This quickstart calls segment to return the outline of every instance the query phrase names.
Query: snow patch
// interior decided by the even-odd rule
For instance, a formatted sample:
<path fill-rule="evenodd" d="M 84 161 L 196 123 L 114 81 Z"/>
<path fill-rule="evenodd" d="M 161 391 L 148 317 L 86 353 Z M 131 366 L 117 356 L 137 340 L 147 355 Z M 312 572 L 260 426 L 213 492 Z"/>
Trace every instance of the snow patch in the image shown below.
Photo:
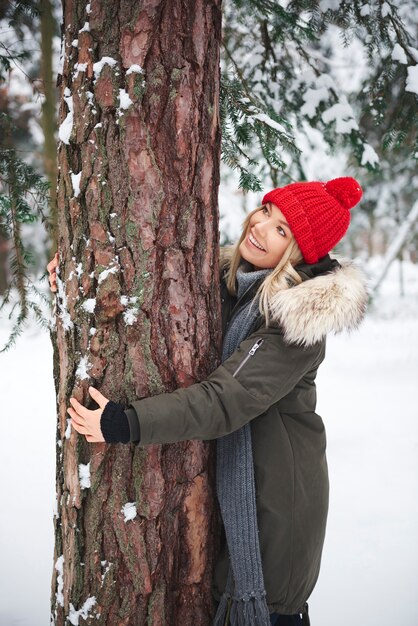
<path fill-rule="evenodd" d="M 88 356 L 84 355 L 81 359 L 78 365 L 75 376 L 82 380 L 90 378 L 89 374 L 87 373 L 89 368 L 91 368 L 91 364 L 88 360 Z"/>
<path fill-rule="evenodd" d="M 138 316 L 138 309 L 134 308 L 130 308 L 123 312 L 123 318 L 126 325 L 133 325 L 136 320 Z"/>
<path fill-rule="evenodd" d="M 63 573 L 64 555 L 61 555 L 57 560 L 55 564 L 55 569 L 58 571 L 57 582 L 58 589 L 56 593 L 57 604 L 64 607 L 63 585 L 64 585 L 63 577 Z"/>
<path fill-rule="evenodd" d="M 117 61 L 114 59 L 110 57 L 104 56 L 101 60 L 93 64 L 93 69 L 95 77 L 95 81 L 99 77 L 102 70 L 105 65 L 110 65 L 108 66 L 113 67 L 116 65 Z"/>
<path fill-rule="evenodd" d="M 418 63 L 418 49 L 411 46 L 407 46 L 408 50 L 416 62 Z"/>
<path fill-rule="evenodd" d="M 86 464 L 79 464 L 79 473 L 80 487 L 81 489 L 90 488 L 91 484 L 90 475 L 90 462 Z"/>
<path fill-rule="evenodd" d="M 407 59 L 406 54 L 403 48 L 397 43 L 396 43 L 393 49 L 391 57 L 393 61 L 399 62 L 399 63 L 403 64 L 407 64 Z"/>
<path fill-rule="evenodd" d="M 109 571 L 112 565 L 112 563 L 107 561 L 108 560 L 102 560 L 101 562 L 101 566 L 106 568 L 105 569 L 105 570 L 101 576 L 102 586 L 106 575 Z"/>
<path fill-rule="evenodd" d="M 86 63 L 76 63 L 74 67 L 75 68 L 75 72 L 73 73 L 73 77 L 76 78 L 80 72 L 81 73 L 86 72 L 86 71 L 88 64 Z"/>
<path fill-rule="evenodd" d="M 129 75 L 133 73 L 144 73 L 144 71 L 142 67 L 140 65 L 136 64 L 132 64 L 128 69 L 126 72 L 126 75 Z"/>
<path fill-rule="evenodd" d="M 82 275 L 83 271 L 83 267 L 81 262 L 77 264 L 76 271 L 78 279 L 80 279 Z M 87 243 L 86 245 L 88 245 Z"/>
<path fill-rule="evenodd" d="M 310 118 L 312 118 L 316 115 L 316 111 L 320 103 L 329 99 L 329 91 L 325 87 L 321 87 L 317 89 L 310 88 L 303 94 L 303 98 L 305 102 L 301 109 L 301 113 L 305 115 Z"/>
<path fill-rule="evenodd" d="M 391 15 L 391 10 L 390 5 L 386 2 L 384 2 L 381 9 L 381 13 L 383 18 L 388 17 L 386 16 Z"/>
<path fill-rule="evenodd" d="M 135 296 L 129 297 L 125 295 L 120 296 L 120 300 L 121 304 L 125 306 L 129 304 L 127 303 L 133 303 L 137 302 L 138 298 L 138 297 Z"/>
<path fill-rule="evenodd" d="M 89 22 L 86 21 L 83 27 L 78 31 L 79 33 L 86 32 L 90 32 L 90 29 Z"/>
<path fill-rule="evenodd" d="M 89 617 L 88 613 L 96 603 L 96 598 L 97 597 L 93 596 L 88 598 L 84 603 L 81 609 L 77 610 L 74 607 L 72 603 L 70 603 L 70 611 L 69 615 L 67 619 L 70 621 L 73 626 L 78 626 L 79 622 L 79 618 L 82 617 L 85 621 Z"/>
<path fill-rule="evenodd" d="M 89 335 L 94 336 L 97 331 L 98 330 L 94 327 L 91 327 L 89 331 Z"/>
<path fill-rule="evenodd" d="M 119 106 L 117 112 L 120 117 L 122 115 L 122 111 L 128 109 L 133 103 L 125 89 L 119 89 Z"/>
<path fill-rule="evenodd" d="M 58 75 L 62 75 L 63 71 L 64 62 L 65 56 L 65 36 L 63 36 L 61 42 L 61 46 L 60 55 L 58 63 L 57 72 Z"/>
<path fill-rule="evenodd" d="M 134 502 L 128 502 L 122 507 L 121 511 L 124 515 L 124 522 L 134 519 L 137 515 L 136 503 Z"/>
<path fill-rule="evenodd" d="M 261 121 L 265 123 L 276 130 L 282 133 L 287 133 L 286 129 L 280 124 L 268 116 L 267 114 L 263 113 L 257 113 L 259 114 L 252 115 L 247 117 L 248 120 L 255 119 Z"/>
<path fill-rule="evenodd" d="M 93 92 L 92 92 L 88 90 L 85 92 L 86 94 L 89 106 L 93 107 L 94 106 L 93 102 L 94 96 Z"/>
<path fill-rule="evenodd" d="M 64 99 L 66 103 L 68 108 L 68 112 L 66 117 L 61 124 L 59 128 L 58 134 L 60 139 L 64 143 L 68 145 L 70 138 L 73 126 L 73 98 L 67 86 L 64 91 Z"/>
<path fill-rule="evenodd" d="M 116 266 L 112 266 L 114 267 L 108 268 L 106 269 L 101 272 L 98 278 L 98 284 L 101 284 L 108 276 L 108 275 L 117 273 L 119 270 L 120 269 Z"/>
<path fill-rule="evenodd" d="M 361 161 L 361 165 L 364 165 L 369 164 L 373 167 L 375 167 L 379 162 L 379 158 L 377 154 L 370 144 L 364 144 L 364 148 Z"/>
<path fill-rule="evenodd" d="M 69 174 L 71 174 L 71 178 L 74 195 L 74 197 L 78 197 L 80 194 L 80 184 L 81 176 L 82 172 L 80 170 L 80 172 L 76 174 L 72 172 Z"/>
<path fill-rule="evenodd" d="M 414 93 L 418 95 L 418 65 L 413 66 L 408 66 L 407 70 L 408 75 L 407 76 L 405 90 Z"/>
<path fill-rule="evenodd" d="M 136 321 L 139 311 L 138 307 L 132 307 L 124 311 L 123 314 L 124 321 L 126 325 L 132 325 Z M 129 297 L 125 295 L 120 296 L 120 301 L 123 306 L 128 306 L 128 304 L 135 304 L 139 298 L 135 296 Z"/>
<path fill-rule="evenodd" d="M 71 418 L 67 418 L 67 425 L 66 430 L 64 435 L 67 440 L 70 438 L 71 432 L 71 427 L 72 429 L 71 422 Z"/>
<path fill-rule="evenodd" d="M 89 313 L 93 313 L 96 305 L 96 298 L 89 298 L 81 305 L 84 310 Z"/>
<path fill-rule="evenodd" d="M 358 125 L 354 118 L 352 109 L 347 100 L 346 96 L 342 96 L 339 103 L 337 103 L 322 113 L 322 119 L 325 124 L 335 121 L 337 133 L 348 134 L 353 130 L 358 130 Z"/>

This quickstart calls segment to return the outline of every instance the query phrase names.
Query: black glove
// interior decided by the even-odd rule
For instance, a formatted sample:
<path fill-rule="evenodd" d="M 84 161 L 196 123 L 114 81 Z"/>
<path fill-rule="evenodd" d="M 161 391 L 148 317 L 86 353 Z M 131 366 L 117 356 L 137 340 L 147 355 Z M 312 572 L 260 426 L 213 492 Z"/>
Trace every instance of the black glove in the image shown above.
<path fill-rule="evenodd" d="M 106 443 L 130 443 L 130 429 L 128 419 L 122 404 L 109 400 L 104 409 L 101 416 L 100 423 L 101 430 Z"/>

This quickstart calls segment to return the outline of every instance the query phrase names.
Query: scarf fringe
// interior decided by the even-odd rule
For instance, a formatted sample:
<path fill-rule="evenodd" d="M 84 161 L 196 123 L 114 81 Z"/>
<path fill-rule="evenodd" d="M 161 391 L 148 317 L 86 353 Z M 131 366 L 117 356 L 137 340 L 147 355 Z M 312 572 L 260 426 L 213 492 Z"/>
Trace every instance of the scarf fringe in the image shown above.
<path fill-rule="evenodd" d="M 221 598 L 219 604 L 212 626 L 270 626 L 270 616 L 264 595 L 257 595 L 246 600 L 242 599 L 232 599 L 224 593 Z M 228 618 L 228 608 L 229 610 L 229 621 Z"/>
<path fill-rule="evenodd" d="M 217 610 L 213 623 L 213 626 L 225 626 L 225 624 L 229 603 L 229 597 L 224 593 L 221 597 Z"/>

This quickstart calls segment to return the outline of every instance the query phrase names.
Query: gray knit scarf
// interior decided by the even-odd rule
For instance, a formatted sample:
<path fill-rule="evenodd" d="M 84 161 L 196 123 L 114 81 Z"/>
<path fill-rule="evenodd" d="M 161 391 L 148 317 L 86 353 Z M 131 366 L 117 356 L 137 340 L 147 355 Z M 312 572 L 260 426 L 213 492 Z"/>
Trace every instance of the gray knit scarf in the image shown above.
<path fill-rule="evenodd" d="M 228 612 L 229 599 L 232 599 L 229 610 L 229 623 L 233 626 L 270 626 L 269 610 L 267 606 L 258 533 L 253 459 L 250 423 L 233 432 L 217 439 L 217 494 L 226 535 L 230 564 L 225 591 L 222 595 L 213 624 L 215 626 L 223 626 Z M 258 297 L 254 302 L 250 301 L 241 306 L 233 316 L 223 342 L 222 362 L 228 358 L 243 340 L 250 335 L 258 314 Z M 253 267 L 244 261 L 237 270 L 238 298 L 257 280 L 265 278 L 272 270 L 264 269 L 249 272 Z"/>

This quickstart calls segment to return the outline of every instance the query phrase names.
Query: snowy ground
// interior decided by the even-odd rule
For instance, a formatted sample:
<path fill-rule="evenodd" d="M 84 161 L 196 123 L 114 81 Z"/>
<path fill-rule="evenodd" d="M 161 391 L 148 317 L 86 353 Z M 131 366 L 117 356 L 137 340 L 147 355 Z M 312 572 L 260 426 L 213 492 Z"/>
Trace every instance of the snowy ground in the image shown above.
<path fill-rule="evenodd" d="M 330 509 L 320 577 L 309 602 L 312 626 L 331 626 L 417 624 L 416 581 L 418 506 L 418 410 L 415 393 L 418 376 L 418 268 L 410 265 L 406 270 L 406 298 L 399 299 L 396 266 L 382 289 L 382 295 L 359 331 L 349 336 L 329 337 L 327 357 L 318 374 L 318 411 L 323 417 L 327 430 L 327 453 L 330 477 Z M 32 324 L 12 350 L 0 356 L 2 412 L 2 435 L 0 441 L 2 507 L 0 517 L 1 559 L 0 626 L 47 626 L 49 622 L 49 603 L 53 548 L 53 505 L 55 497 L 55 403 L 52 373 L 52 352 L 48 334 Z M 8 326 L 4 317 L 0 319 L 0 341 L 2 347 L 8 336 Z"/>

